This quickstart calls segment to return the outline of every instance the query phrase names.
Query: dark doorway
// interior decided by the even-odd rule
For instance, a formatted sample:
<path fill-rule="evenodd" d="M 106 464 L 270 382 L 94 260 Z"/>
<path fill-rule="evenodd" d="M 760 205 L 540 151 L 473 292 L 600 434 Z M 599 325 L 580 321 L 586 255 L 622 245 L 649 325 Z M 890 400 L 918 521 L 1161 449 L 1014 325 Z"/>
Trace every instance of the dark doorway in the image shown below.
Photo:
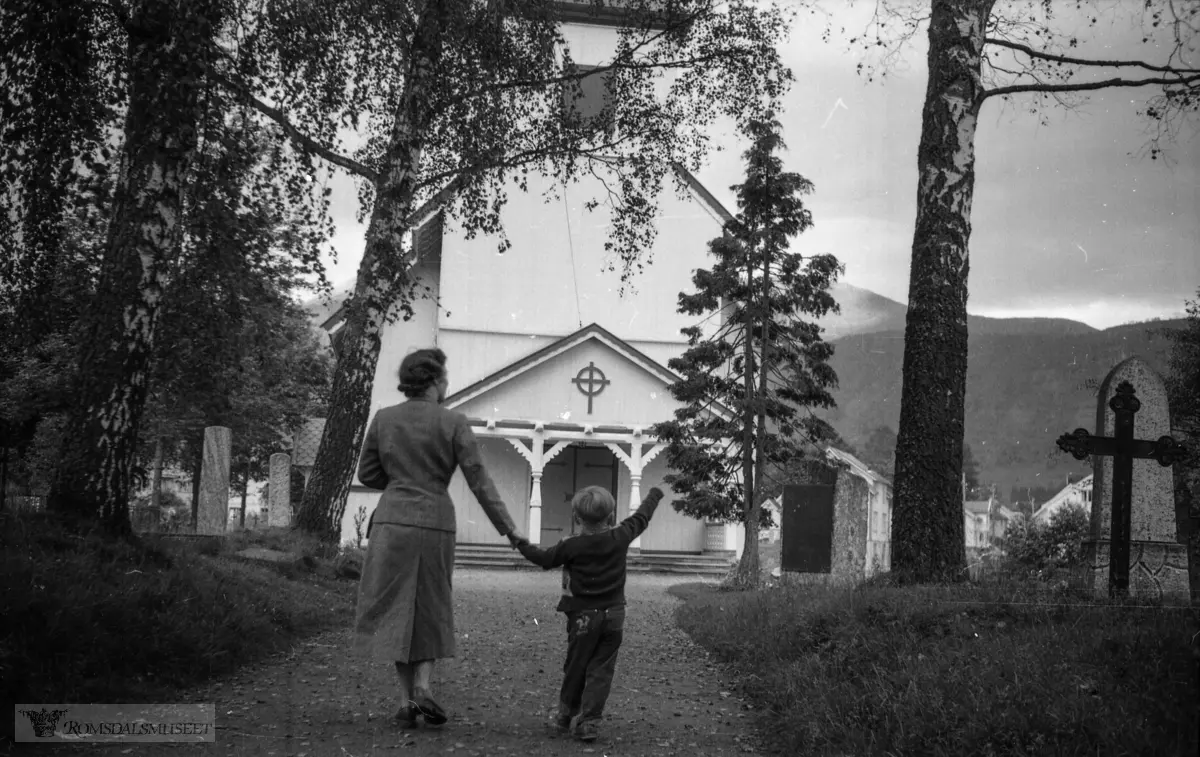
<path fill-rule="evenodd" d="M 541 541 L 542 545 L 553 544 L 575 532 L 570 503 L 575 492 L 585 487 L 596 485 L 604 487 L 617 498 L 618 472 L 616 456 L 607 447 L 597 446 L 571 445 L 564 450 L 544 467 L 542 482 L 542 510 Z"/>

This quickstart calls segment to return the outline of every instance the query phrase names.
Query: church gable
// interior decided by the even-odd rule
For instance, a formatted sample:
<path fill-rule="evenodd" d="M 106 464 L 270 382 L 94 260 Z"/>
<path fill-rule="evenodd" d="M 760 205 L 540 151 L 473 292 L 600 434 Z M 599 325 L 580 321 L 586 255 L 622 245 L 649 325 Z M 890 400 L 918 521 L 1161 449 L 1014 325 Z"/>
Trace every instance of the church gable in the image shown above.
<path fill-rule="evenodd" d="M 593 324 L 501 370 L 448 398 L 445 405 L 471 417 L 489 420 L 523 420 L 603 426 L 645 426 L 671 418 L 677 404 L 666 388 L 677 379 L 676 375 L 600 327 Z"/>

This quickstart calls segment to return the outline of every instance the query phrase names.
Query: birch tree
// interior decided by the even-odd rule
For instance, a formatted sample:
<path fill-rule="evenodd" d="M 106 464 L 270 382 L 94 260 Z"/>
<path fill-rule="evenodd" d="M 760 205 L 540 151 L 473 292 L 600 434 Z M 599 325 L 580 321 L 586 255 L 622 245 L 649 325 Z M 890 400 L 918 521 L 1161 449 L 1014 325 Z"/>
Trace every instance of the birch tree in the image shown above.
<path fill-rule="evenodd" d="M 345 314 L 327 421 L 297 522 L 302 529 L 336 540 L 370 408 L 370 396 L 384 325 L 391 319 L 411 315 L 413 297 L 421 296 L 411 275 L 412 233 L 432 212 L 444 209 L 469 234 L 496 234 L 501 251 L 507 246 L 499 216 L 509 190 L 527 191 L 527 174 L 536 171 L 560 183 L 586 175 L 601 177 L 608 192 L 588 203 L 591 210 L 607 204 L 614 222 L 609 248 L 621 263 L 623 280 L 631 281 L 653 239 L 657 200 L 676 162 L 696 169 L 710 146 L 705 128 L 724 115 L 740 125 L 778 100 L 792 78 L 775 50 L 786 29 L 785 14 L 772 6 L 746 0 L 718 3 L 707 0 L 636 0 L 606 9 L 599 3 L 558 3 L 547 0 L 434 0 L 387 3 L 270 1 L 256 39 L 262 53 L 254 70 L 231 71 L 224 81 L 261 112 L 277 120 L 294 145 L 359 178 L 362 214 L 369 217 L 365 248 Z M 597 69 L 577 68 L 560 24 L 565 5 L 577 12 L 619 13 L 624 24 L 613 56 Z M 611 96 L 599 118 L 586 118 L 562 103 L 578 96 L 586 76 L 606 76 Z M 364 146 L 351 153 L 338 139 L 343 125 L 358 130 Z"/>
<path fill-rule="evenodd" d="M 1081 40 L 1055 30 L 1056 4 L 1049 0 L 933 0 L 929 2 L 878 0 L 871 30 L 851 42 L 885 56 L 860 69 L 873 76 L 894 61 L 899 50 L 926 27 L 929 41 L 927 85 L 918 158 L 917 213 L 913 239 L 904 352 L 900 423 L 895 463 L 892 567 L 899 577 L 921 581 L 956 580 L 964 575 L 965 551 L 961 499 L 967 354 L 967 310 L 970 222 L 975 180 L 975 133 L 982 106 L 988 101 L 1025 99 L 1034 110 L 1051 105 L 1076 107 L 1084 93 L 1111 88 L 1140 89 L 1148 95 L 1144 112 L 1152 128 L 1149 155 L 1154 158 L 1200 102 L 1200 64 L 1195 61 L 1200 5 L 1162 0 L 1097 7 L 1076 3 L 1095 29 L 1100 18 L 1129 12 L 1144 25 L 1146 59 L 1103 59 L 1073 54 Z"/>
<path fill-rule="evenodd" d="M 132 0 L 97 3 L 68 0 L 14 0 L 0 8 L 0 78 L 5 92 L 0 149 L 0 239 L 12 253 L 0 265 L 0 283 L 14 323 L 33 340 L 53 325 L 44 307 L 50 273 L 62 245 L 62 219 L 74 212 L 87 218 L 87 243 L 97 247 L 98 266 L 77 322 L 79 384 L 64 435 L 58 474 L 51 489 L 50 506 L 71 518 L 98 519 L 112 532 L 129 532 L 128 502 L 164 290 L 189 217 L 201 212 L 187 202 L 189 184 L 206 166 L 196 161 L 198 143 L 222 138 L 211 114 L 220 111 L 211 77 L 219 37 L 234 38 L 246 11 L 234 0 L 200 0 L 178 3 Z M 276 156 L 269 161 L 278 205 L 288 200 L 289 158 Z M 237 205 L 242 198 L 236 192 L 222 201 Z"/>

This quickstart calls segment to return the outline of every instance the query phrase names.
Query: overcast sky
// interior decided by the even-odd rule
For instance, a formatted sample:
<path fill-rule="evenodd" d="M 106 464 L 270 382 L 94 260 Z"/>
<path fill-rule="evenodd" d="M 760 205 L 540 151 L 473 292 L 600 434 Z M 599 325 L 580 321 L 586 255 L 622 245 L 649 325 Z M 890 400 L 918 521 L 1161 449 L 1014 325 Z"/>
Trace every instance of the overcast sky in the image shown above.
<path fill-rule="evenodd" d="M 1136 110 L 1150 91 L 1126 89 L 1095 92 L 1076 112 L 1048 111 L 1048 126 L 1017 106 L 990 99 L 983 107 L 976 144 L 976 189 L 972 219 L 969 311 L 987 316 L 1064 316 L 1102 328 L 1136 320 L 1179 315 L 1200 286 L 1200 137 L 1192 124 L 1170 148 L 1169 159 L 1153 161 L 1142 155 L 1148 136 Z M 916 158 L 926 77 L 924 33 L 918 37 L 897 70 L 883 82 L 868 83 L 854 72 L 859 59 L 847 50 L 844 37 L 822 42 L 824 20 L 802 13 L 784 53 L 797 78 L 781 120 L 788 148 L 784 164 L 815 182 L 816 191 L 807 201 L 816 225 L 796 243 L 798 252 L 833 252 L 846 264 L 845 281 L 902 302 L 907 301 L 909 262 L 915 216 Z M 356 223 L 357 200 L 350 180 L 334 181 L 337 262 L 328 261 L 330 280 L 338 286 L 351 283 L 363 249 L 365 226 Z M 1114 58 L 1163 57 L 1139 43 L 1142 33 L 1124 18 L 1114 25 L 1078 26 L 1083 45 L 1074 53 Z M 729 187 L 742 179 L 742 143 L 726 132 L 727 151 L 715 155 L 698 177 L 730 210 L 737 211 Z M 854 34 L 863 29 L 873 3 L 826 2 L 834 24 Z M 1069 17 L 1058 22 L 1070 30 L 1079 23 Z"/>

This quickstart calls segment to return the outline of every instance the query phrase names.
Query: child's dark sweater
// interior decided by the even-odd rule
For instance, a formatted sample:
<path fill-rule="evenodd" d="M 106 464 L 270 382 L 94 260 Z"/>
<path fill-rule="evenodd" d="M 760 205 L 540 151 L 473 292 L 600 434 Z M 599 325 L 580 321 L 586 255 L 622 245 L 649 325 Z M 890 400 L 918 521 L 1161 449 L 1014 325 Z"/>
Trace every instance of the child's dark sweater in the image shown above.
<path fill-rule="evenodd" d="M 614 607 L 625 605 L 626 560 L 629 544 L 646 529 L 663 493 L 653 487 L 636 512 L 614 528 L 598 533 L 573 535 L 544 550 L 525 541 L 517 545 L 520 552 L 530 561 L 547 569 L 564 566 L 563 595 L 557 607 L 557 611 L 566 612 Z"/>

